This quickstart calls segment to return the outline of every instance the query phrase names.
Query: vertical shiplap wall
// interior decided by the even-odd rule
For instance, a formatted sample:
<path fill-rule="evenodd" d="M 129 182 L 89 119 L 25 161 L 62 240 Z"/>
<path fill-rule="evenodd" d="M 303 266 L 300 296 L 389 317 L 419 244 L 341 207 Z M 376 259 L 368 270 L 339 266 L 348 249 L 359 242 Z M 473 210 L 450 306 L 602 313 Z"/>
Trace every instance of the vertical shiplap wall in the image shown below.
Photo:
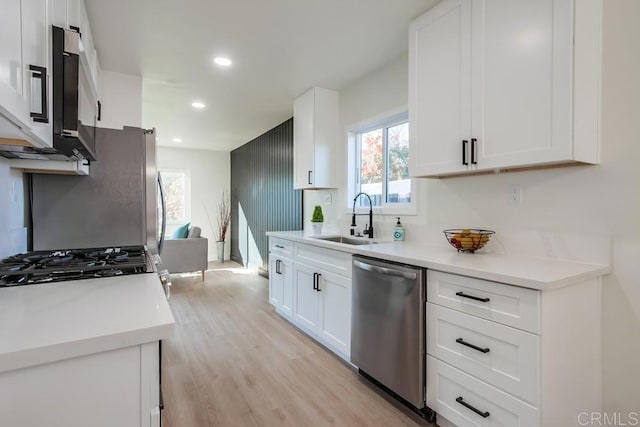
<path fill-rule="evenodd" d="M 289 119 L 271 130 L 231 152 L 231 190 L 232 212 L 231 243 L 231 258 L 248 266 L 261 268 L 268 271 L 268 239 L 264 233 L 268 231 L 297 230 L 302 229 L 302 190 L 293 190 L 293 119 Z"/>

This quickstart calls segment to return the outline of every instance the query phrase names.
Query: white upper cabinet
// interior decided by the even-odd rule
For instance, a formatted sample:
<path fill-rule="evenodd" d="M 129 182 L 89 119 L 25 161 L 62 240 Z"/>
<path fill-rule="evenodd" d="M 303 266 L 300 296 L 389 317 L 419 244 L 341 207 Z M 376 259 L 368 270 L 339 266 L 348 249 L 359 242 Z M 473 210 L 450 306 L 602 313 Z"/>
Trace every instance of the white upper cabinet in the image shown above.
<path fill-rule="evenodd" d="M 328 188 L 336 187 L 333 181 L 333 161 L 335 146 L 338 136 L 338 92 L 320 88 L 312 88 L 297 98 L 294 103 L 294 188 L 299 189 Z"/>
<path fill-rule="evenodd" d="M 28 126 L 30 119 L 29 103 L 24 90 L 24 82 L 26 69 L 22 54 L 22 39 L 21 0 L 7 0 L 2 2 L 2 11 L 0 15 L 0 113 L 21 128 Z"/>
<path fill-rule="evenodd" d="M 51 49 L 50 27 L 48 23 L 48 7 L 47 0 L 22 0 L 22 43 L 23 57 L 25 64 L 25 95 L 30 106 L 30 114 L 31 118 L 28 133 L 43 146 L 52 147 L 52 112 Z"/>
<path fill-rule="evenodd" d="M 445 0 L 414 21 L 410 27 L 410 48 L 409 83 L 412 173 L 416 176 L 442 176 L 462 173 L 579 162 L 599 163 L 599 120 L 601 0 L 588 0 L 577 2 L 570 0 Z"/>

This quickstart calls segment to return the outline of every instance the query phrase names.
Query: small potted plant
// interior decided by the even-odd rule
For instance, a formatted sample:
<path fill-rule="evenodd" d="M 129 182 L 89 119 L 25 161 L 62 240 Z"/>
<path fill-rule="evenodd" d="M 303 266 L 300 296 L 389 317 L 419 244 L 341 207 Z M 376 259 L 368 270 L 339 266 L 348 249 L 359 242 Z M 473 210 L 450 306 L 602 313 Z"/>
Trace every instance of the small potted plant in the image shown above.
<path fill-rule="evenodd" d="M 317 235 L 321 234 L 322 230 L 322 227 L 324 220 L 322 209 L 320 205 L 316 205 L 314 208 L 311 220 L 312 225 L 314 234 Z"/>

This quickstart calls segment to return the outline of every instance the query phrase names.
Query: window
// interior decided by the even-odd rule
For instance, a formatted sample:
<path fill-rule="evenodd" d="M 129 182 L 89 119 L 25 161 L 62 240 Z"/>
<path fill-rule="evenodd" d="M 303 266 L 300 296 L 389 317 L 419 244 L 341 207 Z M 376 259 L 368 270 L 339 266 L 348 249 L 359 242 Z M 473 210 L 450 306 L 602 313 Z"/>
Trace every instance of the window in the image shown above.
<path fill-rule="evenodd" d="M 190 220 L 190 175 L 188 170 L 161 170 L 160 172 L 165 192 L 167 219 L 167 224 L 184 224 Z"/>
<path fill-rule="evenodd" d="M 374 122 L 369 125 L 355 129 L 351 135 L 354 145 L 352 160 L 354 164 L 353 196 L 360 192 L 366 192 L 371 197 L 374 207 L 384 208 L 407 207 L 411 205 L 412 199 L 412 184 L 409 173 L 409 127 L 407 113 L 403 112 Z M 360 197 L 358 201 L 358 206 L 368 206 L 368 199 Z"/>

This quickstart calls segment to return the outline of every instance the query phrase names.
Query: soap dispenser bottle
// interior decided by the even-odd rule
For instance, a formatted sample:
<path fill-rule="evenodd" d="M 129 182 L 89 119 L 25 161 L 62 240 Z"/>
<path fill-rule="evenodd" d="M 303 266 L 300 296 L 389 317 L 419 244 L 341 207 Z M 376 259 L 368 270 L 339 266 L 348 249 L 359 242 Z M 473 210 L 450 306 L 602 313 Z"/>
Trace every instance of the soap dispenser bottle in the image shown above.
<path fill-rule="evenodd" d="M 396 241 L 403 241 L 405 238 L 405 229 L 403 225 L 402 225 L 400 221 L 400 217 L 395 217 L 397 218 L 397 222 L 393 229 L 393 240 Z"/>

